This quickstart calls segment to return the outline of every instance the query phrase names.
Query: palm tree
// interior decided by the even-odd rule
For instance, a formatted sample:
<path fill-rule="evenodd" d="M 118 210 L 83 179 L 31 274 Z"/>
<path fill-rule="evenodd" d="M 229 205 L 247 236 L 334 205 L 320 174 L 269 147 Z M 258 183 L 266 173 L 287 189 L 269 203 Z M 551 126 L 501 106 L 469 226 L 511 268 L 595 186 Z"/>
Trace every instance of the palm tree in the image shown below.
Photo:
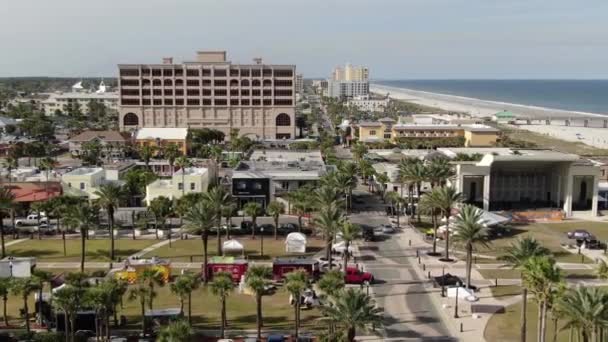
<path fill-rule="evenodd" d="M 374 300 L 363 292 L 352 288 L 348 288 L 335 297 L 335 301 L 329 303 L 329 305 L 321 307 L 324 319 L 337 326 L 342 328 L 346 331 L 347 341 L 354 342 L 357 329 L 363 329 L 370 326 L 378 327 L 382 325 L 383 319 L 382 309 L 376 307 Z"/>
<path fill-rule="evenodd" d="M 254 265 L 249 268 L 246 275 L 245 282 L 246 286 L 253 292 L 255 296 L 256 306 L 256 315 L 257 337 L 259 339 L 261 339 L 261 329 L 263 324 L 262 307 L 262 296 L 264 295 L 268 281 L 272 274 L 272 271 L 268 266 Z"/>
<path fill-rule="evenodd" d="M 399 172 L 407 179 L 415 185 L 416 189 L 416 195 L 419 202 L 421 195 L 421 190 L 422 182 L 428 179 L 429 175 L 429 170 L 422 162 L 418 161 L 419 162 L 409 163 L 405 169 L 400 169 Z M 417 219 L 419 223 L 421 219 L 419 210 L 415 210 L 417 211 Z M 414 209 L 413 199 L 410 205 L 413 211 L 413 207 Z"/>
<path fill-rule="evenodd" d="M 135 287 L 130 288 L 128 296 L 129 300 L 139 300 L 142 326 L 142 334 L 145 334 L 146 330 L 145 307 L 146 303 L 153 294 L 148 286 L 147 286 L 142 282 L 140 282 L 138 276 L 138 281 Z"/>
<path fill-rule="evenodd" d="M 165 232 L 166 222 L 167 218 L 173 213 L 173 201 L 165 196 L 160 196 L 150 201 L 148 207 L 148 211 L 153 215 L 155 223 L 155 227 L 156 239 L 160 238 L 159 237 L 158 233 L 158 229 L 159 221 L 161 224 L 161 229 Z M 169 244 L 171 247 L 171 232 L 169 229 Z"/>
<path fill-rule="evenodd" d="M 386 184 L 389 183 L 390 179 L 389 178 L 386 174 L 382 173 L 379 173 L 375 175 L 376 179 L 376 181 L 379 185 L 379 189 L 376 190 L 380 193 L 380 195 L 382 200 L 384 201 L 384 196 L 386 189 Z"/>
<path fill-rule="evenodd" d="M 30 295 L 34 292 L 38 290 L 38 282 L 30 278 L 14 278 L 11 287 L 11 293 L 16 296 L 21 296 L 24 305 L 23 310 L 24 319 L 26 328 L 26 331 L 29 335 L 30 331 L 29 312 L 29 308 L 28 304 Z"/>
<path fill-rule="evenodd" d="M 216 214 L 213 210 L 213 206 L 208 202 L 203 200 L 191 207 L 185 218 L 189 223 L 188 228 L 193 231 L 200 231 L 203 245 L 203 279 L 206 285 L 208 278 L 208 272 L 207 268 L 208 258 L 208 240 L 209 230 L 213 225 L 216 219 Z"/>
<path fill-rule="evenodd" d="M 597 336 L 599 328 L 604 328 L 607 326 L 606 315 L 608 312 L 608 296 L 604 290 L 593 287 L 577 287 L 566 292 L 564 296 L 558 300 L 557 304 L 561 313 L 567 321 L 562 329 L 569 329 L 573 328 L 579 330 L 582 334 L 582 342 L 594 341 L 598 341 Z M 603 340 L 602 336 L 599 340 Z"/>
<path fill-rule="evenodd" d="M 427 180 L 429 180 L 433 188 L 436 186 L 441 186 L 449 179 L 454 176 L 454 171 L 452 167 L 449 163 L 449 160 L 441 158 L 434 158 L 427 167 Z"/>
<path fill-rule="evenodd" d="M 395 191 L 390 191 L 385 194 L 386 200 L 395 210 L 397 218 L 397 225 L 399 229 L 400 227 L 400 223 L 401 205 L 404 201 L 400 194 Z"/>
<path fill-rule="evenodd" d="M 138 153 L 141 159 L 144 161 L 146 169 L 150 170 L 149 165 L 151 159 L 154 155 L 156 149 L 152 146 L 148 145 L 144 145 L 139 148 Z"/>
<path fill-rule="evenodd" d="M 313 210 L 313 204 L 309 194 L 311 190 L 307 187 L 303 187 L 294 192 L 287 193 L 291 195 L 290 197 L 290 202 L 293 213 L 298 216 L 298 228 L 300 232 L 303 226 L 303 222 L 302 218 Z"/>
<path fill-rule="evenodd" d="M 216 218 L 217 246 L 217 255 L 222 255 L 221 232 L 221 225 L 222 211 L 224 207 L 230 205 L 233 201 L 230 193 L 225 190 L 222 186 L 215 186 L 203 195 L 208 202 L 212 206 L 215 213 Z"/>
<path fill-rule="evenodd" d="M 550 250 L 542 246 L 537 240 L 532 237 L 524 237 L 511 244 L 506 250 L 506 254 L 500 256 L 498 259 L 505 262 L 514 269 L 521 269 L 526 263 L 530 259 L 534 257 L 550 256 L 551 254 Z"/>
<path fill-rule="evenodd" d="M 334 186 L 330 185 L 324 185 L 314 190 L 314 196 L 312 201 L 316 204 L 315 209 L 319 210 L 332 204 L 336 204 L 339 208 L 342 206 L 341 201 L 342 200 L 338 198 L 339 194 L 337 190 Z M 302 191 L 302 196 L 310 199 L 310 190 Z"/>
<path fill-rule="evenodd" d="M 160 331 L 158 338 L 158 342 L 190 342 L 191 338 L 194 333 L 189 323 L 182 320 L 178 320 L 170 323 L 163 327 Z"/>
<path fill-rule="evenodd" d="M 539 308 L 538 338 L 539 342 L 544 342 L 545 340 L 547 313 L 553 291 L 562 282 L 562 275 L 560 270 L 557 266 L 554 259 L 547 256 L 534 256 L 526 261 L 522 268 L 522 280 L 525 287 L 534 295 Z"/>
<path fill-rule="evenodd" d="M 400 188 L 401 190 L 400 195 L 404 198 L 403 190 L 407 185 L 408 191 L 408 199 L 409 207 L 413 207 L 413 196 L 412 192 L 415 185 L 416 179 L 412 177 L 410 170 L 413 164 L 418 164 L 422 162 L 418 159 L 412 158 L 404 158 L 399 162 L 398 167 L 398 178 L 401 184 Z M 413 209 L 412 209 L 410 217 L 413 217 Z"/>
<path fill-rule="evenodd" d="M 93 207 L 86 202 L 84 202 L 77 206 L 71 206 L 67 213 L 68 219 L 71 222 L 80 229 L 81 241 L 81 253 L 80 272 L 84 272 L 84 267 L 86 251 L 86 241 L 88 234 L 88 230 L 93 227 L 97 219 L 97 214 Z"/>
<path fill-rule="evenodd" d="M 343 220 L 343 211 L 334 204 L 332 204 L 327 207 L 321 209 L 314 219 L 315 225 L 322 231 L 325 238 L 326 246 L 326 257 L 329 263 L 329 268 L 331 271 L 332 265 L 332 260 L 331 255 L 332 245 L 334 237 L 340 226 Z"/>
<path fill-rule="evenodd" d="M 185 156 L 180 156 L 175 160 L 175 165 L 180 169 L 182 181 L 181 183 L 182 185 L 182 196 L 186 195 L 185 194 L 185 172 L 186 168 L 193 166 L 189 158 Z"/>
<path fill-rule="evenodd" d="M 42 327 L 43 321 L 42 309 L 43 301 L 42 297 L 44 285 L 46 283 L 51 284 L 51 282 L 54 277 L 53 273 L 39 269 L 35 269 L 32 273 L 32 279 L 38 282 L 38 303 L 37 303 L 39 315 L 39 323 Z"/>
<path fill-rule="evenodd" d="M 608 279 L 608 264 L 603 260 L 599 260 L 598 267 L 597 267 L 595 272 L 598 279 L 604 280 Z"/>
<path fill-rule="evenodd" d="M 352 206 L 352 190 L 356 187 L 357 183 L 357 178 L 358 168 L 356 164 L 351 162 L 347 162 L 339 165 L 339 169 L 336 175 L 336 184 L 338 188 L 344 191 L 346 199 L 346 205 L 349 210 Z"/>
<path fill-rule="evenodd" d="M 76 316 L 76 313 L 82 306 L 81 298 L 78 289 L 70 286 L 66 286 L 56 291 L 52 294 L 53 298 L 53 305 L 64 313 L 64 324 L 66 341 L 74 340 L 74 332 Z"/>
<path fill-rule="evenodd" d="M 95 310 L 96 316 L 95 322 L 96 328 L 96 335 L 98 338 L 105 335 L 109 338 L 110 334 L 110 315 L 112 310 L 114 309 L 115 289 L 111 282 L 104 282 L 85 291 L 85 298 L 84 302 Z M 101 321 L 106 328 L 106 333 L 104 334 L 100 323 Z"/>
<path fill-rule="evenodd" d="M 124 197 L 124 192 L 122 187 L 114 183 L 101 184 L 98 191 L 97 189 L 94 194 L 98 197 L 97 201 L 99 205 L 105 209 L 108 217 L 108 221 L 111 245 L 110 246 L 110 261 L 115 259 L 114 227 L 114 212 L 119 206 L 121 201 Z"/>
<path fill-rule="evenodd" d="M 0 278 L 0 296 L 2 297 L 3 305 L 3 319 L 5 327 L 8 327 L 9 324 L 8 319 L 7 310 L 7 306 L 8 296 L 11 291 L 12 281 L 10 278 Z"/>
<path fill-rule="evenodd" d="M 184 309 L 184 303 L 187 298 L 188 301 L 188 321 L 191 325 L 192 311 L 192 292 L 198 288 L 199 284 L 199 278 L 193 274 L 189 273 L 184 273 L 178 277 L 176 281 L 170 286 L 171 291 L 179 297 L 180 301 L 180 309 L 183 315 Z"/>
<path fill-rule="evenodd" d="M 279 221 L 280 215 L 284 213 L 285 211 L 285 206 L 283 203 L 276 200 L 272 200 L 269 204 L 266 209 L 267 214 L 273 218 L 275 224 L 274 225 L 274 235 L 276 241 L 278 238 L 278 233 Z"/>
<path fill-rule="evenodd" d="M 174 170 L 174 165 L 177 157 L 178 158 L 179 157 L 181 153 L 178 147 L 175 143 L 171 143 L 163 147 L 163 157 L 166 158 L 170 166 L 171 172 L 171 176 L 173 176 Z"/>
<path fill-rule="evenodd" d="M 155 287 L 158 286 L 164 286 L 164 282 L 162 273 L 158 269 L 147 268 L 143 272 L 137 276 L 137 281 L 142 283 L 149 288 L 148 306 L 151 311 L 153 308 L 153 303 L 157 293 L 156 294 Z"/>
<path fill-rule="evenodd" d="M 294 303 L 295 336 L 296 340 L 297 340 L 299 336 L 300 314 L 301 295 L 308 285 L 308 280 L 307 273 L 302 270 L 298 270 L 289 272 L 286 276 L 285 286 L 287 290 L 291 295 L 293 299 Z"/>
<path fill-rule="evenodd" d="M 343 220 L 338 227 L 338 232 L 345 244 L 345 251 L 350 251 L 350 246 L 354 240 L 355 240 L 360 236 L 361 232 L 361 226 L 352 224 L 349 220 Z M 346 252 L 343 255 L 343 270 L 347 270 L 348 261 L 349 259 L 350 253 Z"/>
<path fill-rule="evenodd" d="M 421 198 L 419 202 L 419 206 L 418 210 L 422 213 L 430 215 L 432 220 L 433 228 L 433 245 L 432 252 L 426 254 L 433 256 L 441 255 L 437 252 L 438 228 L 437 216 L 440 209 L 436 205 L 436 204 L 432 199 L 431 193 L 425 193 Z"/>
<path fill-rule="evenodd" d="M 366 160 L 361 160 L 360 162 L 359 160 L 358 168 L 360 172 L 363 179 L 363 183 L 367 185 L 368 185 L 368 191 L 371 191 L 371 187 L 372 183 L 368 182 L 371 177 L 375 175 L 375 170 L 370 162 Z"/>
<path fill-rule="evenodd" d="M 439 187 L 432 190 L 430 197 L 433 205 L 441 211 L 445 219 L 446 224 L 449 227 L 450 218 L 453 210 L 457 204 L 462 202 L 462 197 L 461 193 L 457 192 L 454 187 Z M 449 246 L 450 232 L 448 227 L 445 234 L 445 252 L 444 261 L 450 261 L 449 252 Z"/>
<path fill-rule="evenodd" d="M 14 170 L 18 168 L 18 159 L 10 156 L 6 158 L 5 158 L 3 162 L 3 167 L 7 169 L 9 185 L 12 181 L 12 170 Z"/>
<path fill-rule="evenodd" d="M 357 143 L 351 147 L 351 151 L 353 155 L 356 162 L 359 162 L 368 151 L 367 147 L 362 143 Z"/>
<path fill-rule="evenodd" d="M 220 338 L 225 338 L 225 328 L 227 324 L 226 309 L 226 299 L 228 295 L 233 291 L 234 285 L 231 274 L 226 272 L 219 272 L 214 275 L 213 280 L 210 285 L 211 292 L 220 298 L 221 308 L 221 317 Z"/>
<path fill-rule="evenodd" d="M 480 209 L 472 205 L 464 205 L 456 218 L 454 241 L 465 246 L 466 252 L 466 286 L 469 290 L 471 283 L 471 278 L 472 256 L 474 247 L 476 244 L 480 244 L 484 246 L 488 246 L 489 242 L 487 227 L 484 226 L 482 217 L 483 213 Z"/>
<path fill-rule="evenodd" d="M 330 270 L 325 272 L 319 281 L 318 284 L 319 289 L 325 293 L 328 296 L 333 298 L 340 293 L 340 292 L 345 286 L 344 273 L 338 270 Z"/>
<path fill-rule="evenodd" d="M 3 212 L 12 210 L 14 205 L 14 201 L 15 197 L 11 190 L 5 187 L 0 187 L 0 234 L 1 254 L 1 258 L 6 258 L 5 245 L 5 237 L 3 219 Z"/>
<path fill-rule="evenodd" d="M 262 214 L 262 207 L 260 203 L 256 202 L 249 202 L 244 205 L 243 210 L 246 216 L 250 216 L 252 221 L 252 238 L 255 238 L 255 232 L 257 228 L 257 217 Z"/>

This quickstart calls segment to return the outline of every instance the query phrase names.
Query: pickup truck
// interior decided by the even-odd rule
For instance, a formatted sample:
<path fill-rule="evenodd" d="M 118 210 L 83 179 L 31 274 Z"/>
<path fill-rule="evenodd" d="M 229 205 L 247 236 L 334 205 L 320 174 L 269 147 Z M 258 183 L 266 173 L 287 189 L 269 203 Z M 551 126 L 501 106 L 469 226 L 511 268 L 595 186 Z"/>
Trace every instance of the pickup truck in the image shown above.
<path fill-rule="evenodd" d="M 374 279 L 372 274 L 368 272 L 361 271 L 358 267 L 352 266 L 348 266 L 345 275 L 345 283 L 350 284 L 357 284 L 372 283 Z"/>
<path fill-rule="evenodd" d="M 36 214 L 31 214 L 24 218 L 20 218 L 15 220 L 15 225 L 18 227 L 25 226 L 29 226 L 36 225 L 44 223 L 48 223 L 48 219 L 46 216 L 42 215 L 40 216 L 40 220 L 38 220 L 38 215 Z"/>

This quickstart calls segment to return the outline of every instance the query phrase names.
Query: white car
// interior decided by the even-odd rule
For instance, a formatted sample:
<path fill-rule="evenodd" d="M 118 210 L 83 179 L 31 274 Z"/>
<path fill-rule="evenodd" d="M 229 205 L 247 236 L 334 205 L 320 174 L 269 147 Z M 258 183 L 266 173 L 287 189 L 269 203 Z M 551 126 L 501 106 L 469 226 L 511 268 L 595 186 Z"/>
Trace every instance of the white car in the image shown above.
<path fill-rule="evenodd" d="M 338 242 L 332 245 L 332 252 L 338 254 L 344 254 L 346 251 L 346 243 L 343 241 L 339 242 Z M 352 245 L 350 245 L 348 246 L 348 250 L 347 252 L 352 255 L 354 249 Z"/>
<path fill-rule="evenodd" d="M 396 232 L 396 230 L 394 226 L 390 224 L 383 224 L 381 227 L 382 233 L 387 234 L 391 234 Z"/>

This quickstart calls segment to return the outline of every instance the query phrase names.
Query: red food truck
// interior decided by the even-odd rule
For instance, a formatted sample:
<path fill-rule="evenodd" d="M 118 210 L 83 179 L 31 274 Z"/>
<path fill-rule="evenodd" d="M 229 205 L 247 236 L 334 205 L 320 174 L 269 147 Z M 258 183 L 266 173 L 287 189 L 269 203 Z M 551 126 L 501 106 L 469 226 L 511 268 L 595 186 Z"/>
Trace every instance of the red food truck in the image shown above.
<path fill-rule="evenodd" d="M 275 258 L 273 262 L 273 278 L 277 281 L 283 279 L 287 273 L 300 269 L 306 271 L 311 279 L 316 279 L 319 275 L 319 271 L 320 269 L 318 261 L 313 259 L 307 258 Z"/>
<path fill-rule="evenodd" d="M 226 272 L 231 274 L 234 282 L 240 282 L 242 276 L 244 276 L 248 268 L 248 264 L 247 260 L 238 258 L 230 257 L 212 257 L 208 263 L 207 268 L 207 274 L 210 280 L 213 276 L 213 275 L 219 272 Z"/>

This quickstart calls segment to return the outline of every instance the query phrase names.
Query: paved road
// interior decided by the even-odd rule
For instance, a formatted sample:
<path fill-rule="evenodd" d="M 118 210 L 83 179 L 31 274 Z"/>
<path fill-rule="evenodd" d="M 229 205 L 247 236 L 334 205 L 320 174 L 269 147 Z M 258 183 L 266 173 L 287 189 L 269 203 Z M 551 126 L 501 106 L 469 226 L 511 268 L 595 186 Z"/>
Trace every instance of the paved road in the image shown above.
<path fill-rule="evenodd" d="M 378 231 L 378 241 L 365 243 L 359 247 L 360 255 L 356 261 L 374 275 L 377 281 L 370 289 L 380 307 L 384 308 L 385 316 L 384 341 L 457 341 L 448 332 L 426 291 L 431 285 L 424 279 L 420 279 L 412 268 L 415 257 L 415 252 L 407 247 L 403 239 L 399 239 L 399 233 L 392 235 L 384 235 Z M 355 194 L 365 205 L 350 216 L 353 223 L 375 226 L 388 222 L 386 215 L 382 214 L 382 205 L 377 198 L 369 195 L 362 191 L 356 191 Z"/>

